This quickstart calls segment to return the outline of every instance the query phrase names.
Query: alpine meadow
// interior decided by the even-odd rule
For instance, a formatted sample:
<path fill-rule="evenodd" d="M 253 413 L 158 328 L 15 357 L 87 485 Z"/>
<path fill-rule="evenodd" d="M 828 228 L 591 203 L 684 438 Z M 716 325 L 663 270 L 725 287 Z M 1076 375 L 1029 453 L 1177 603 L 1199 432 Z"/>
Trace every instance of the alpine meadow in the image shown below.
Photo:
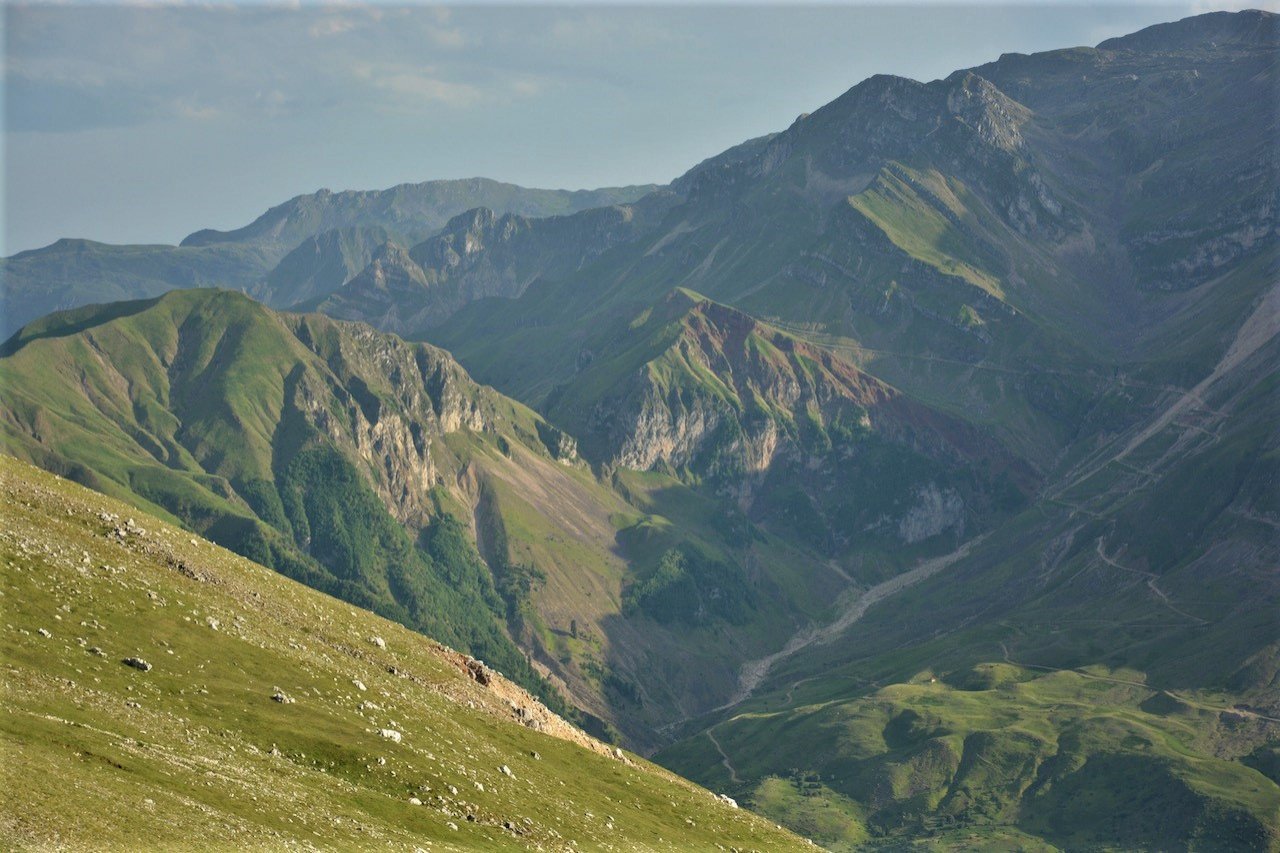
<path fill-rule="evenodd" d="M 723 150 L 672 180 L 583 190 L 535 189 L 478 177 L 296 195 L 239 228 L 196 230 L 178 244 L 119 244 L 69 237 L 0 258 L 0 658 L 0 832 L 13 849 L 115 849 L 1280 851 L 1280 18 L 1264 10 L 1196 14 L 1082 47 L 1015 53 L 926 82 L 877 73 L 778 130 Z M 6 6 L 8 138 L 127 132 L 26 129 L 13 116 L 58 119 L 64 84 L 96 65 L 28 56 L 29 42 L 96 14 L 129 15 L 141 39 L 178 7 Z M 489 103 L 478 84 L 413 88 L 413 98 L 500 112 L 566 84 L 529 84 Z M 214 21 L 255 14 L 294 29 L 327 19 L 305 6 L 191 10 Z M 108 76 L 71 101 L 76 115 L 121 109 Z M 395 10 L 361 6 L 393 50 Z M 641 86 L 616 59 L 607 85 Z M 150 61 L 131 40 L 119 67 Z M 592 7 L 602 21 L 645 11 Z M 9 224 L 28 213 L 7 194 Z M 552 7 L 512 7 L 541 21 Z"/>

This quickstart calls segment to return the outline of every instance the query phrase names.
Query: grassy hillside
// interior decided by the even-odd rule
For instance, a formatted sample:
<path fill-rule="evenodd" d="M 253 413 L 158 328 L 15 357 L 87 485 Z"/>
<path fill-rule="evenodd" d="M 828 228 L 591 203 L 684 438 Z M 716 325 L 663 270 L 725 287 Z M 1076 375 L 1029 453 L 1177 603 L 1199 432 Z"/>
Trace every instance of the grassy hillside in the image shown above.
<path fill-rule="evenodd" d="M 385 620 L 303 587 L 155 517 L 0 455 L 4 525 L 0 545 L 5 701 L 0 717 L 0 828 L 17 849 L 174 847 L 415 846 L 454 850 L 489 849 L 801 849 L 801 840 L 632 755 L 616 753 L 568 726 L 499 674 L 481 667 L 479 682 L 467 658 Z M 144 671 L 121 662 L 134 657 L 151 666 Z"/>
<path fill-rule="evenodd" d="M 0 383 L 7 405 L 0 417 L 0 432 L 8 452 L 178 523 L 270 568 L 484 658 L 555 705 L 563 694 L 596 733 L 656 747 L 661 725 L 722 703 L 744 658 L 764 653 L 806 621 L 824 617 L 833 597 L 849 583 L 811 551 L 739 518 L 726 524 L 717 502 L 677 480 L 602 481 L 576 457 L 573 440 L 526 408 L 474 382 L 442 351 L 315 315 L 278 314 L 237 293 L 184 290 L 154 300 L 58 314 L 25 328 L 0 358 Z M 671 549 L 695 549 L 751 589 L 747 610 L 664 622 L 629 604 L 634 584 L 644 581 Z"/>
<path fill-rule="evenodd" d="M 509 442 L 527 442 L 547 454 L 533 426 L 535 416 L 476 386 L 442 353 L 336 325 L 331 320 L 279 316 L 238 294 L 218 290 L 172 293 L 155 301 L 61 315 L 23 330 L 4 358 L 5 445 L 12 452 L 174 520 L 289 576 L 492 660 L 528 685 L 540 681 L 501 627 L 506 607 L 476 549 L 467 522 L 445 513 L 447 478 L 463 463 L 440 441 L 448 431 L 501 431 Z"/>
<path fill-rule="evenodd" d="M 816 678 L 775 698 L 779 708 L 741 713 L 658 758 L 672 768 L 737 793 L 759 811 L 837 850 L 895 847 L 902 838 L 916 838 L 928 849 L 982 849 L 1280 850 L 1280 784 L 1249 764 L 1280 736 L 1280 720 L 1230 706 L 1221 696 L 1173 693 L 1149 686 L 1141 672 L 1100 667 L 1047 673 L 1013 664 L 988 663 L 948 673 L 928 672 L 850 700 L 845 685 Z"/>

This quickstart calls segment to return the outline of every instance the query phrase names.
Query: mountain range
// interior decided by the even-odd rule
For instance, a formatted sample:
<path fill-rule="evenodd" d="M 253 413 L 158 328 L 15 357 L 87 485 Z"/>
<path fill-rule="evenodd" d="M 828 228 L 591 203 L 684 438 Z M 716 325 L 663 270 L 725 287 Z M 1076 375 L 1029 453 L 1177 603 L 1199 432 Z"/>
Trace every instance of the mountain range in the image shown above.
<path fill-rule="evenodd" d="M 3 260 L 7 341 L 0 353 L 4 451 L 187 529 L 282 574 L 481 658 L 595 737 L 623 744 L 835 850 L 924 842 L 936 849 L 1280 849 L 1280 260 L 1276 15 L 1208 13 L 1085 48 L 1004 57 L 929 83 L 875 76 L 789 126 L 700 163 L 669 185 L 574 192 L 531 190 L 480 180 L 297 197 L 235 232 L 198 231 L 177 247 L 114 247 L 69 240 Z"/>

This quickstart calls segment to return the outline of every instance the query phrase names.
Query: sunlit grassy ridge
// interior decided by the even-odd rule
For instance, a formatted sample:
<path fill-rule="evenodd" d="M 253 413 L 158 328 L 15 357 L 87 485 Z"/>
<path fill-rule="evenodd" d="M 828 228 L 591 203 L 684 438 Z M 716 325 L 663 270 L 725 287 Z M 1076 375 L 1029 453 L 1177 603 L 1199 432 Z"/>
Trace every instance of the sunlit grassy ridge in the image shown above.
<path fill-rule="evenodd" d="M 33 323 L 11 341 L 4 359 L 4 442 L 9 451 L 171 519 L 284 574 L 495 661 L 528 685 L 539 683 L 528 663 L 501 628 L 503 604 L 464 524 L 440 511 L 442 475 L 463 465 L 440 440 L 446 432 L 491 430 L 542 449 L 533 413 L 477 385 L 443 352 L 313 316 L 279 315 L 242 295 L 224 290 L 177 291 L 155 300 L 81 309 Z"/>

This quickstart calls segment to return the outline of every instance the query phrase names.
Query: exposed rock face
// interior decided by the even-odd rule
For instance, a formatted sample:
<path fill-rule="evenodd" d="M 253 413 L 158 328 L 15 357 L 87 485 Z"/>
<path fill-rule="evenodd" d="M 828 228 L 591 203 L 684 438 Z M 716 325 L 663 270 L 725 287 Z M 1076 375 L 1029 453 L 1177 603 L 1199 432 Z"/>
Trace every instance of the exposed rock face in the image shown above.
<path fill-rule="evenodd" d="M 962 526 L 971 510 L 957 487 L 930 480 L 928 473 L 990 463 L 997 468 L 1010 465 L 991 442 L 963 423 L 932 412 L 826 350 L 815 348 L 728 307 L 677 292 L 623 338 L 601 346 L 580 376 L 554 393 L 548 403 L 552 417 L 578 426 L 588 457 L 606 467 L 685 472 L 712 483 L 719 493 L 750 514 L 777 516 L 780 524 L 802 504 L 821 517 L 813 525 L 829 528 L 828 544 L 848 539 L 852 514 L 859 528 L 882 529 L 903 541 L 916 542 Z M 890 483 L 874 483 L 875 500 L 859 496 L 866 476 L 882 477 L 886 465 L 913 472 Z M 607 389 L 594 400 L 584 389 Z"/>
<path fill-rule="evenodd" d="M 904 542 L 912 544 L 939 534 L 949 529 L 954 529 L 957 536 L 963 536 L 965 503 L 954 489 L 941 490 L 932 482 L 916 491 L 917 502 L 898 522 L 898 533 Z"/>
<path fill-rule="evenodd" d="M 319 431 L 367 465 L 376 491 L 401 522 L 422 526 L 432 513 L 428 491 L 441 480 L 432 454 L 432 443 L 440 436 L 461 430 L 483 431 L 490 426 L 483 402 L 484 394 L 445 352 L 420 344 L 413 345 L 382 335 L 366 326 L 346 326 L 336 335 L 325 329 L 315 329 L 316 318 L 299 317 L 295 334 L 329 365 L 333 377 L 305 373 L 293 385 L 293 403 Z M 388 401 L 368 390 L 370 374 L 388 378 L 394 398 Z"/>
<path fill-rule="evenodd" d="M 657 388 L 650 386 L 628 412 L 615 410 L 610 403 L 600 403 L 592 413 L 593 425 L 607 430 L 618 449 L 610 461 L 616 465 L 637 470 L 651 470 L 662 463 L 677 467 L 690 464 L 708 436 L 713 434 L 721 419 L 721 412 L 708 401 L 701 398 L 686 402 L 678 395 L 665 400 Z"/>

